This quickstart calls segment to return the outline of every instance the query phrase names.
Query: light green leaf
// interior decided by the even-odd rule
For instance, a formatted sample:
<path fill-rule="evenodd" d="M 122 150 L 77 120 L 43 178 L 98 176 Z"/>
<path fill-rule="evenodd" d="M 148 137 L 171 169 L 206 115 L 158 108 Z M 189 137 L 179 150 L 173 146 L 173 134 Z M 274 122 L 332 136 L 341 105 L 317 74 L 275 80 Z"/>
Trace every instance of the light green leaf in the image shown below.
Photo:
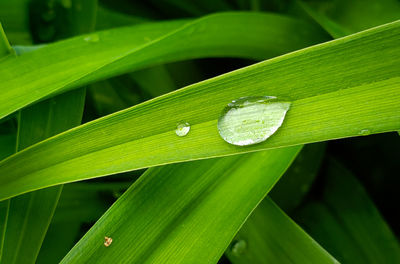
<path fill-rule="evenodd" d="M 8 221 L 9 210 L 10 204 L 8 200 L 6 201 L 1 201 L 0 204 L 0 263 L 2 263 L 4 247 L 5 234 Z M 11 134 L 9 135 L 0 135 L 0 160 L 14 153 L 15 151 L 15 135 Z M 0 22 L 0 58 L 8 56 L 12 54 L 12 50 Z"/>
<path fill-rule="evenodd" d="M 116 183 L 110 182 L 94 182 L 90 181 L 64 185 L 62 193 L 55 213 L 51 224 L 44 240 L 36 263 L 42 264 L 47 263 L 51 264 L 60 262 L 63 257 L 69 252 L 82 235 L 83 228 L 89 224 L 93 223 L 101 217 L 112 204 L 115 200 L 115 193 L 123 192 L 132 184 L 129 182 Z"/>
<path fill-rule="evenodd" d="M 57 186 L 32 192 L 10 199 L 7 227 L 5 233 L 4 250 L 3 263 L 35 263 L 44 238 L 56 207 L 63 186 Z M 84 103 L 85 93 L 85 89 L 79 89 L 50 99 L 30 107 L 22 110 L 19 116 L 17 150 L 21 150 L 37 142 L 75 126 L 79 125 L 81 121 Z M 66 15 L 73 18 L 71 23 L 64 23 L 62 27 L 70 27 L 72 32 L 81 32 L 86 27 L 94 26 L 93 16 L 90 15 L 90 10 L 95 10 L 96 0 L 81 2 L 82 14 L 74 9 L 69 9 L 70 12 Z M 74 24 L 81 20 L 82 25 Z M 79 1 L 74 1 L 75 5 Z M 63 19 L 67 20 L 65 16 Z"/>
<path fill-rule="evenodd" d="M 279 57 L 208 80 L 201 82 L 76 128 L 45 141 L 0 162 L 0 200 L 29 191 L 53 185 L 163 164 L 221 156 L 266 149 L 361 135 L 367 130 L 370 134 L 398 130 L 400 126 L 400 89 L 400 56 L 393 56 L 399 53 L 398 36 L 400 32 L 400 21 L 356 34 Z M 217 131 L 217 120 L 222 110 L 231 100 L 246 96 L 257 96 L 268 95 L 290 98 L 292 103 L 281 128 L 267 141 L 257 145 L 246 147 L 234 147 L 222 140 Z M 183 120 L 192 124 L 190 132 L 186 137 L 177 137 L 175 133 L 176 123 Z"/>
<path fill-rule="evenodd" d="M 261 263 L 339 263 L 315 241 L 309 236 L 295 223 L 269 198 L 265 198 L 255 210 L 237 234 L 230 247 L 226 252 L 231 262 L 235 264 L 245 264 L 250 263 L 254 264 Z M 238 249 L 238 243 L 244 243 L 245 247 L 242 250 Z"/>
<path fill-rule="evenodd" d="M 260 59 L 276 55 L 323 41 L 328 39 L 320 30 L 304 22 L 290 18 L 271 14 L 245 13 L 226 13 L 208 16 L 191 22 L 185 20 L 145 24 L 105 31 L 86 36 L 82 36 L 48 45 L 42 48 L 15 58 L 5 59 L 0 62 L 0 118 L 45 97 L 87 84 L 96 80 L 103 79 L 123 73 L 163 63 L 201 57 L 240 57 Z"/>
<path fill-rule="evenodd" d="M 291 147 L 245 155 L 185 163 L 154 168 L 147 171 L 133 185 L 102 217 L 65 257 L 61 263 L 109 263 L 114 261 L 125 263 L 216 263 L 245 219 L 266 194 L 290 164 L 301 147 Z M 103 245 L 105 236 L 112 238 L 112 243 L 108 248 Z"/>

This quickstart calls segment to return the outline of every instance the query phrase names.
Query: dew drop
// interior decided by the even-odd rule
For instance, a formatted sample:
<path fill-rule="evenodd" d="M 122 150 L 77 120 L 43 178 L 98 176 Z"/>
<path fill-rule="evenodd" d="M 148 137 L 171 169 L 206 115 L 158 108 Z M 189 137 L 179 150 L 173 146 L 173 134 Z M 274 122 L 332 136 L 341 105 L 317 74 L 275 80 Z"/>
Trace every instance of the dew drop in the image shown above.
<path fill-rule="evenodd" d="M 181 137 L 185 136 L 189 133 L 190 129 L 190 124 L 187 122 L 181 122 L 177 124 L 177 127 L 175 131 L 176 135 L 180 136 Z"/>
<path fill-rule="evenodd" d="M 255 96 L 251 97 L 243 97 L 233 101 L 224 108 L 218 121 L 218 130 L 221 137 L 227 142 L 234 145 L 243 146 L 256 144 L 264 141 L 276 132 L 283 122 L 286 114 L 290 107 L 291 103 L 288 101 L 279 100 L 273 96 Z"/>
<path fill-rule="evenodd" d="M 371 131 L 367 129 L 363 129 L 357 134 L 364 136 L 370 135 L 371 133 Z"/>
<path fill-rule="evenodd" d="M 238 241 L 234 241 L 231 247 L 231 251 L 233 255 L 238 256 L 242 255 L 245 251 L 247 247 L 247 244 L 245 240 L 236 240 Z"/>
<path fill-rule="evenodd" d="M 95 34 L 92 34 L 87 36 L 83 39 L 87 42 L 94 43 L 99 41 L 100 39 L 99 35 Z"/>

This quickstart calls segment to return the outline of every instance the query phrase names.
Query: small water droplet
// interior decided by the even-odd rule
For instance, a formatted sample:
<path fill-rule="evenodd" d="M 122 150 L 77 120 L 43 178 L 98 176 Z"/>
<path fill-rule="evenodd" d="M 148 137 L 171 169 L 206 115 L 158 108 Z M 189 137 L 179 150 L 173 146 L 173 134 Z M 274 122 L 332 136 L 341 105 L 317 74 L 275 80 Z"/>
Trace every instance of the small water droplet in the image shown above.
<path fill-rule="evenodd" d="M 237 240 L 232 243 L 231 250 L 232 254 L 238 257 L 238 256 L 242 255 L 245 251 L 247 247 L 247 244 L 245 240 Z"/>
<path fill-rule="evenodd" d="M 99 41 L 100 39 L 99 35 L 97 34 L 92 34 L 87 36 L 83 39 L 87 42 L 94 43 Z"/>
<path fill-rule="evenodd" d="M 185 136 L 189 133 L 190 129 L 190 124 L 187 122 L 181 122 L 177 124 L 177 127 L 175 131 L 176 135 L 180 136 L 181 137 Z"/>
<path fill-rule="evenodd" d="M 255 96 L 251 97 L 243 97 L 233 101 L 224 108 L 218 121 L 218 130 L 221 137 L 227 142 L 234 145 L 242 146 L 256 144 L 264 141 L 276 132 L 283 122 L 286 114 L 290 107 L 291 103 L 288 101 L 279 100 L 273 96 Z"/>
<path fill-rule="evenodd" d="M 372 132 L 368 129 L 363 129 L 357 134 L 364 136 L 370 135 L 371 133 Z"/>

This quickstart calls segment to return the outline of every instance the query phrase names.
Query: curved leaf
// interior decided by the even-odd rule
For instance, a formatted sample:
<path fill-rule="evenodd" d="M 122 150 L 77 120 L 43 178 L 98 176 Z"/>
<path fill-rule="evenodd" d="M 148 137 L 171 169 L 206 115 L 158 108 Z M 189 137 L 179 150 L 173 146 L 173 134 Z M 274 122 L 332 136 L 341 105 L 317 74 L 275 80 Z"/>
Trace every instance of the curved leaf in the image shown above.
<path fill-rule="evenodd" d="M 112 262 L 131 263 L 216 263 L 245 219 L 266 194 L 290 164 L 301 147 L 291 147 L 245 155 L 171 165 L 150 169 L 135 182 L 99 220 L 60 263 L 108 263 Z M 103 245 L 105 235 L 113 240 L 109 248 Z"/>
<path fill-rule="evenodd" d="M 244 264 L 251 263 L 253 264 L 262 263 L 339 263 L 311 237 L 305 232 L 282 211 L 268 196 L 258 206 L 243 226 L 236 236 L 231 246 L 230 250 L 227 250 L 227 254 L 231 262 L 235 264 Z M 234 246 L 239 241 L 244 241 L 247 245 L 243 252 L 235 251 Z"/>
<path fill-rule="evenodd" d="M 400 126 L 400 93 L 398 88 L 400 84 L 400 56 L 393 56 L 400 53 L 398 37 L 400 33 L 400 22 L 395 22 L 350 36 L 279 57 L 190 86 L 68 131 L 29 148 L 0 162 L 0 200 L 43 187 L 126 171 L 169 163 L 228 155 L 265 149 L 353 136 L 367 133 L 377 133 L 398 130 Z M 280 130 L 264 143 L 247 147 L 232 146 L 221 139 L 217 131 L 217 119 L 223 108 L 232 100 L 241 96 L 272 95 L 292 98 L 292 105 Z M 176 123 L 183 120 L 192 124 L 192 129 L 186 137 L 177 137 L 175 133 Z"/>
<path fill-rule="evenodd" d="M 48 45 L 42 48 L 15 58 L 4 59 L 0 63 L 0 118 L 5 116 L 29 104 L 44 98 L 91 82 L 149 66 L 163 63 L 201 57 L 239 57 L 260 59 L 280 54 L 328 39 L 320 30 L 304 22 L 290 18 L 270 14 L 244 13 L 238 12 L 212 15 L 190 22 L 186 20 L 152 23 L 104 31 L 74 38 Z"/>

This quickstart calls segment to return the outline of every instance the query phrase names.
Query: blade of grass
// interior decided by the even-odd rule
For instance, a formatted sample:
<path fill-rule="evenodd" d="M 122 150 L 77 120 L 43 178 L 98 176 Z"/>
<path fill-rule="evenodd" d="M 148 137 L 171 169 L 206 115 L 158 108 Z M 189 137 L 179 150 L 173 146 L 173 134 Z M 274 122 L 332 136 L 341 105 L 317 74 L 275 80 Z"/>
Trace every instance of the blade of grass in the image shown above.
<path fill-rule="evenodd" d="M 115 194 L 126 190 L 131 184 L 130 182 L 116 183 L 111 183 L 87 182 L 85 183 L 78 183 L 65 185 L 58 204 L 54 217 L 40 251 L 37 262 L 42 264 L 47 263 L 59 263 L 64 256 L 69 252 L 82 235 L 83 227 L 90 225 L 99 219 L 104 212 L 109 208 L 116 199 Z"/>
<path fill-rule="evenodd" d="M 10 200 L 9 213 L 8 215 L 9 219 L 5 233 L 4 250 L 5 253 L 3 259 L 4 263 L 35 263 L 37 257 L 60 196 L 62 185 L 33 192 L 28 193 Z M 85 93 L 85 89 L 79 89 L 50 99 L 25 109 L 20 112 L 19 120 L 17 152 L 37 142 L 75 126 L 79 125 L 81 121 L 84 103 Z M 72 23 L 79 21 L 79 15 L 84 18 L 83 24 L 87 27 L 94 27 L 94 21 L 87 23 L 94 15 L 90 16 L 90 10 L 95 8 L 97 1 L 87 1 L 83 2 L 74 0 L 74 4 L 80 4 L 83 12 L 77 12 L 76 9 L 69 9 L 68 17 L 71 18 Z M 71 24 L 72 32 L 77 32 L 87 31 L 76 24 Z M 44 2 L 42 1 L 35 1 L 36 5 Z M 67 16 L 63 16 L 64 21 L 67 20 Z"/>
<path fill-rule="evenodd" d="M 9 210 L 10 204 L 8 200 L 6 201 L 1 201 L 0 204 L 0 263 L 2 263 L 5 234 L 8 221 Z M 11 134 L 12 135 L 0 135 L 0 160 L 8 156 L 9 156 L 15 152 L 15 141 L 16 143 L 15 135 Z M 7 56 L 13 55 L 12 49 L 9 43 L 4 31 L 1 22 L 0 24 L 0 59 Z"/>
<path fill-rule="evenodd" d="M 327 179 L 324 189 L 322 201 L 307 206 L 300 212 L 298 217 L 313 237 L 318 241 L 340 261 L 345 261 L 351 263 L 398 263 L 400 260 L 400 248 L 397 240 L 372 202 L 363 188 L 353 175 L 338 163 L 330 159 L 328 166 Z"/>
<path fill-rule="evenodd" d="M 315 144 L 309 144 L 304 146 L 301 152 L 289 168 L 277 183 L 271 191 L 269 195 L 278 206 L 286 212 L 291 212 L 301 203 L 304 197 L 308 192 L 313 182 L 316 177 L 322 163 L 322 160 L 324 156 L 326 145 L 325 143 L 317 143 Z"/>
<path fill-rule="evenodd" d="M 231 262 L 235 264 L 248 263 L 256 264 L 259 263 L 339 263 L 315 241 L 308 235 L 279 208 L 271 199 L 267 197 L 260 203 L 235 237 L 231 246 L 226 252 Z M 239 245 L 236 244 L 246 242 L 246 248 L 241 252 L 234 247 Z"/>
<path fill-rule="evenodd" d="M 0 62 L 0 118 L 5 116 L 29 104 L 49 96 L 99 80 L 138 69 L 163 63 L 202 57 L 240 57 L 260 59 L 277 55 L 326 40 L 327 36 L 317 29 L 304 22 L 287 17 L 268 14 L 246 13 L 226 13 L 208 16 L 191 22 L 185 21 L 175 21 L 146 24 L 100 32 L 89 36 L 83 36 L 52 44 L 14 59 L 6 59 Z M 36 76 L 42 76 L 39 80 Z"/>
<path fill-rule="evenodd" d="M 356 0 L 350 1 L 344 0 L 322 1 L 299 1 L 297 2 L 303 10 L 322 26 L 329 33 L 336 38 L 341 37 L 373 27 L 400 19 L 400 5 L 399 1 L 393 0 L 383 0 L 379 1 L 371 0 Z"/>
<path fill-rule="evenodd" d="M 68 254 L 61 263 L 83 263 L 87 262 L 104 263 L 115 261 L 126 263 L 216 263 L 241 225 L 248 215 L 266 194 L 290 164 L 301 147 L 291 147 L 245 155 L 185 163 L 154 168 L 149 170 L 136 181 L 99 220 Z M 104 236 L 112 237 L 113 241 L 109 248 L 103 245 Z"/>
<path fill-rule="evenodd" d="M 76 128 L 45 141 L 0 162 L 0 200 L 29 191 L 53 185 L 163 164 L 235 154 L 259 150 L 327 140 L 364 134 L 366 129 L 369 133 L 378 133 L 396 130 L 400 127 L 400 94 L 398 88 L 400 84 L 400 56 L 393 56 L 399 53 L 398 36 L 400 32 L 400 22 L 396 22 L 323 44 L 315 46 L 279 57 L 196 84 Z M 219 136 L 217 130 L 217 120 L 222 110 L 231 100 L 250 95 L 271 95 L 292 98 L 292 104 L 284 123 L 278 132 L 264 143 L 241 148 L 227 144 Z M 189 122 L 192 128 L 187 137 L 177 137 L 175 133 L 176 123 L 182 120 Z"/>
<path fill-rule="evenodd" d="M 326 262 L 331 263 L 335 261 L 332 257 L 287 216 L 275 204 L 268 196 L 257 207 L 241 228 L 226 253 L 232 263 L 311 263 L 321 263 Z M 285 211 L 291 211 L 298 206 L 306 192 L 307 192 L 320 167 L 325 149 L 325 143 L 305 145 L 302 150 L 268 195 L 277 200 L 283 207 Z M 242 252 L 238 252 L 237 247 L 241 241 L 245 241 L 246 247 Z"/>
<path fill-rule="evenodd" d="M 12 45 L 28 45 L 32 44 L 32 41 L 29 28 L 29 21 L 28 5 L 30 0 L 14 0 L 12 1 L 0 1 L 0 21 L 2 22 L 6 32 L 7 32 L 7 37 Z"/>

